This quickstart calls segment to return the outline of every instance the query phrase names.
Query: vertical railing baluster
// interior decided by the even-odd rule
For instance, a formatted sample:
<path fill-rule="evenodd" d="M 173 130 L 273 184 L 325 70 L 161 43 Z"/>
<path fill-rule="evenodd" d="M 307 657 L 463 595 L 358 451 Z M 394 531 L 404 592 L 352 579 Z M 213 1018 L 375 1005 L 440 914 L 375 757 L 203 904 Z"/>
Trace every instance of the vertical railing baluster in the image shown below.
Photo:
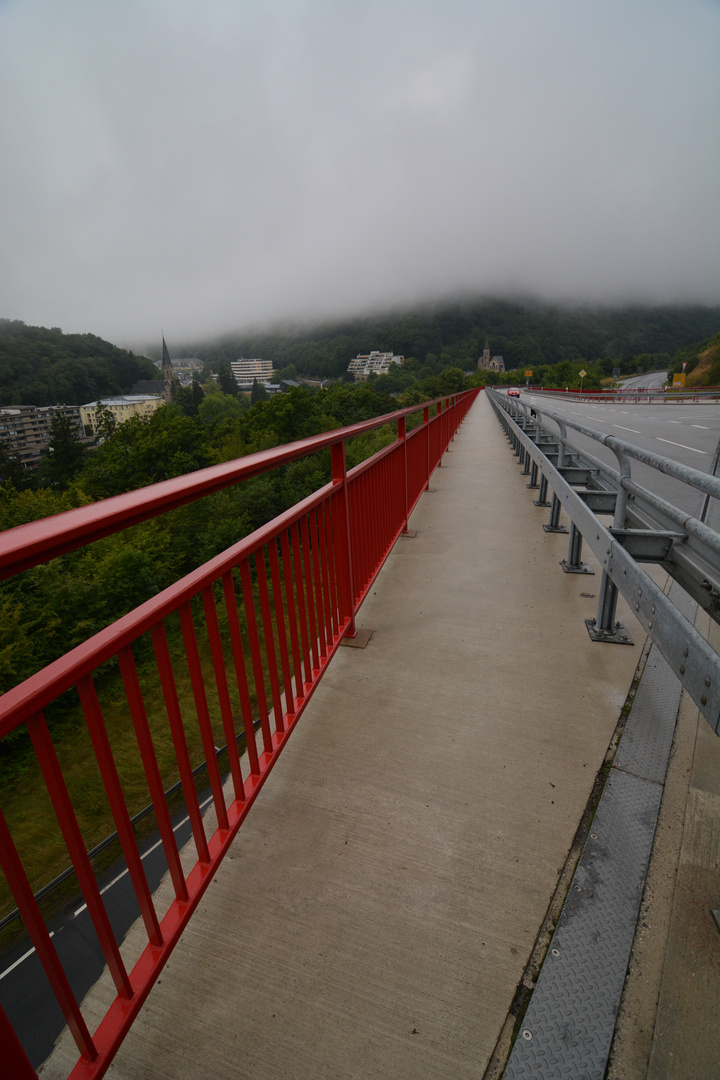
<path fill-rule="evenodd" d="M 162 623 L 157 623 L 151 630 L 157 665 L 177 763 L 189 818 L 199 860 L 206 864 L 210 862 L 210 857 L 192 770 L 172 666 L 164 627 Z"/>
<path fill-rule="evenodd" d="M 252 711 L 244 652 L 240 630 L 236 596 L 232 569 L 223 574 L 223 589 L 228 620 L 237 683 L 247 750 L 251 774 L 258 776 L 260 772 Z"/>
<path fill-rule="evenodd" d="M 224 830 L 229 827 L 221 778 L 207 700 L 203 674 L 190 602 L 180 605 L 179 611 L 181 627 L 198 722 L 208 775 L 219 827 Z"/>
<path fill-rule="evenodd" d="M 137 740 L 161 838 L 177 900 L 186 901 L 188 893 L 168 808 L 154 746 L 131 648 L 127 647 L 118 653 L 118 660 Z"/>
<path fill-rule="evenodd" d="M 60 1008 L 81 1054 L 92 1062 L 99 1056 L 49 934 L 18 854 L 4 816 L 0 809 L 0 864 L 17 906 Z"/>
<path fill-rule="evenodd" d="M 37 713 L 27 721 L 27 727 L 54 810 L 99 942 L 119 996 L 129 1000 L 133 993 L 97 883 L 50 735 L 43 713 Z"/>
<path fill-rule="evenodd" d="M 245 801 L 245 794 L 228 686 L 226 670 L 213 588 L 211 584 L 202 590 L 202 595 L 205 618 L 211 649 L 211 653 L 226 746 L 233 784 L 235 798 L 240 801 Z"/>
<path fill-rule="evenodd" d="M 255 559 L 257 571 L 258 589 L 260 601 L 266 653 L 276 731 L 284 732 L 284 724 L 277 665 L 277 658 L 267 582 L 267 569 L 265 560 L 264 547 L 255 552 Z"/>
<path fill-rule="evenodd" d="M 303 671 L 300 676 L 303 688 L 302 692 L 304 696 L 306 686 L 310 686 L 312 679 L 312 670 L 310 656 L 310 636 L 308 628 L 308 620 L 306 598 L 304 583 L 302 555 L 298 525 L 294 523 L 291 528 L 293 578 L 295 585 L 295 592 L 298 608 L 298 618 L 300 630 L 300 639 L 302 651 Z"/>
<path fill-rule="evenodd" d="M 313 509 L 308 516 L 312 531 L 312 541 L 310 546 L 311 550 L 315 607 L 317 618 L 317 626 L 319 658 L 321 663 L 326 659 L 328 646 L 326 641 L 321 578 L 317 513 Z"/>
<path fill-rule="evenodd" d="M 268 553 L 270 565 L 273 602 L 281 667 L 285 692 L 286 712 L 291 718 L 295 713 L 295 707 L 291 676 L 284 609 L 280 577 L 280 573 L 276 542 L 272 539 L 268 546 Z"/>
<path fill-rule="evenodd" d="M 140 856 L 109 741 L 92 677 L 84 676 L 77 685 L 82 707 L 123 853 L 149 940 L 152 945 L 162 945 L 163 940 L 149 887 Z"/>
<path fill-rule="evenodd" d="M 241 581 L 245 615 L 246 619 L 255 687 L 264 750 L 267 754 L 272 752 L 272 738 L 270 728 L 262 661 L 259 642 L 259 637 L 250 569 L 248 559 L 244 559 L 240 567 Z"/>
<path fill-rule="evenodd" d="M 299 701 L 303 700 L 305 695 L 304 690 L 298 628 L 298 616 L 296 608 L 294 583 L 292 569 L 292 559 L 288 531 L 284 529 L 281 536 L 281 553 L 286 605 L 287 607 L 295 684 L 295 700 Z"/>
<path fill-rule="evenodd" d="M 314 597 L 313 580 L 308 521 L 308 515 L 304 515 L 300 523 L 301 529 L 303 564 L 305 583 L 305 593 L 309 626 L 310 644 L 312 659 L 312 675 L 310 681 L 314 681 L 315 673 L 320 671 L 320 659 L 318 649 L 318 630 L 316 622 Z"/>
<path fill-rule="evenodd" d="M 37 1080 L 37 1074 L 3 1008 L 0 1003 L 0 1044 L 3 1056 L 3 1067 L 5 1076 L 14 1080 Z"/>

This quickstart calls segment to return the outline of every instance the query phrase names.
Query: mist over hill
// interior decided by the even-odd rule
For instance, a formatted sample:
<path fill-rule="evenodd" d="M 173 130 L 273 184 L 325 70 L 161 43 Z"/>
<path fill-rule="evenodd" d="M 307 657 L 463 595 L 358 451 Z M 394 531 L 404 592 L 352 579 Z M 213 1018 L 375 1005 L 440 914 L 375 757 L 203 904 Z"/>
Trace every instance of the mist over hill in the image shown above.
<path fill-rule="evenodd" d="M 582 359 L 589 361 L 648 353 L 666 355 L 668 361 L 677 350 L 707 339 L 720 330 L 720 308 L 699 305 L 603 307 L 566 307 L 541 303 L 486 298 L 470 299 L 442 305 L 425 305 L 382 314 L 340 320 L 313 327 L 288 327 L 252 333 L 240 332 L 211 341 L 175 342 L 167 334 L 172 356 L 195 355 L 212 366 L 245 356 L 272 360 L 278 371 L 293 366 L 299 374 L 328 378 L 342 377 L 353 356 L 373 350 L 387 351 L 413 358 L 421 365 L 475 367 L 487 336 L 493 355 L 503 355 L 508 370 Z M 147 351 L 159 356 L 159 345 Z"/>

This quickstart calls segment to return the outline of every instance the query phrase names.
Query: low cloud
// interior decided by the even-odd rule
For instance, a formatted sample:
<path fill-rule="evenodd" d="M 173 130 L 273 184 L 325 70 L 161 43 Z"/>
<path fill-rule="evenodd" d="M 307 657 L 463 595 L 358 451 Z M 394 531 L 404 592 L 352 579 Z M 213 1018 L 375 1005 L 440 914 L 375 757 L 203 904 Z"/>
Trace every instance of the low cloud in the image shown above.
<path fill-rule="evenodd" d="M 528 293 L 556 300 L 717 303 L 720 295 L 716 65 L 720 7 L 709 0 L 517 0 L 500 6 L 487 0 L 367 0 L 360 6 L 325 0 L 281 0 L 242 4 L 227 0 L 129 0 L 122 4 L 17 0 L 0 4 L 0 76 L 5 107 L 2 123 L 2 315 L 133 344 L 155 339 L 162 328 L 177 341 L 282 319 L 319 319 L 461 292 Z"/>

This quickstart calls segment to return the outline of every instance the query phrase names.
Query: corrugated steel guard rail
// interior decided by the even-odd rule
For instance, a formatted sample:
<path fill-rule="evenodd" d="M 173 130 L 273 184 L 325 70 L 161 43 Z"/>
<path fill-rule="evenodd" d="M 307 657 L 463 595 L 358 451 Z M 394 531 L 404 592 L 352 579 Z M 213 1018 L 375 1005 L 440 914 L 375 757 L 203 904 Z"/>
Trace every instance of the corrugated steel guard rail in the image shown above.
<path fill-rule="evenodd" d="M 711 498 L 720 500 L 720 478 L 709 475 L 537 406 L 529 406 L 491 390 L 488 396 L 530 482 L 526 487 L 539 489 L 536 505 L 550 507 L 550 521 L 543 527 L 549 532 L 568 532 L 560 523 L 561 506 L 571 519 L 568 558 L 561 563 L 565 572 L 575 573 L 589 570 L 580 562 L 583 540 L 591 548 L 603 569 L 596 618 L 585 621 L 593 641 L 632 643 L 624 627 L 614 621 L 618 591 L 623 595 L 641 624 L 716 733 L 720 735 L 720 657 L 639 564 L 659 563 L 714 620 L 720 624 L 720 534 L 703 522 L 644 488 L 631 475 L 632 459 L 674 478 Z M 568 428 L 614 451 L 619 466 L 615 470 L 569 440 Z M 599 515 L 612 515 L 613 523 L 608 527 L 599 520 Z M 548 487 L 552 488 L 552 501 L 547 501 Z"/>
<path fill-rule="evenodd" d="M 333 481 L 1 697 L 0 738 L 26 723 L 62 835 L 118 993 L 94 1034 L 90 1033 L 56 952 L 4 816 L 0 812 L 0 861 L 24 922 L 81 1055 L 70 1076 L 77 1080 L 103 1076 L 344 636 L 355 634 L 355 615 L 457 429 L 480 391 L 473 390 L 217 466 L 10 530 L 0 535 L 0 574 L 5 577 L 264 472 L 329 447 Z M 43 712 L 59 695 L 75 686 L 149 942 L 131 972 L 126 969 L 103 903 Z M 94 672 L 115 658 L 124 686 L 124 708 L 132 721 L 174 889 L 175 900 L 163 915 L 156 910 L 143 868 L 105 724 Z M 151 635 L 156 668 L 198 859 L 188 875 L 182 870 L 132 645 L 147 632 Z M 178 614 L 194 704 L 218 826 L 208 837 L 196 794 L 176 683 L 177 659 L 170 656 L 165 621 Z M 397 422 L 398 440 L 347 472 L 345 441 L 389 422 Z M 23 1080 L 37 1076 L 4 1011 L 0 1008 L 0 1048 L 4 1074 Z M 226 803 L 211 724 L 211 698 L 227 743 L 232 792 Z M 422 409 L 424 422 L 407 433 L 405 417 Z M 244 736 L 248 765 L 242 770 L 238 742 Z M 208 647 L 201 656 L 198 626 Z M 259 713 L 259 741 L 253 726 Z"/>

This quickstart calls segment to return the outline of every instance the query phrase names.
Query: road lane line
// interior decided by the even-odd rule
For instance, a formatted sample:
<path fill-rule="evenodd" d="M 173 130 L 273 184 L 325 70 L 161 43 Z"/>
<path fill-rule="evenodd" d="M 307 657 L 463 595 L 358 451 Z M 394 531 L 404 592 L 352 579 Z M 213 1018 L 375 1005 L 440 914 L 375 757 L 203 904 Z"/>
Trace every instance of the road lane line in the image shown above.
<path fill-rule="evenodd" d="M 693 424 L 691 425 L 693 428 L 697 428 L 705 430 L 710 430 L 707 426 L 698 424 Z"/>
<path fill-rule="evenodd" d="M 130 872 L 126 868 L 100 891 L 100 895 L 102 895 L 121 879 Z M 141 855 L 141 859 L 144 859 L 163 843 L 161 838 Z M 189 820 L 189 815 L 185 817 L 173 827 L 173 833 L 180 828 Z M 74 912 L 72 917 L 77 917 L 87 908 L 87 904 L 84 904 Z M 208 803 L 212 801 L 212 795 L 200 804 L 199 808 L 202 810 Z"/>
<path fill-rule="evenodd" d="M 35 953 L 35 948 L 33 947 L 20 957 L 16 961 L 0 974 L 0 981 L 9 974 L 25 960 Z M 55 932 L 50 932 L 48 937 L 53 937 Z"/>
<path fill-rule="evenodd" d="M 625 427 L 621 425 L 614 424 L 613 426 L 621 430 L 628 431 L 639 434 L 642 433 L 636 429 L 632 429 L 628 427 Z"/>
<path fill-rule="evenodd" d="M 707 452 L 682 444 L 658 437 L 657 436 L 657 441 L 659 441 L 673 445 L 693 452 L 708 456 Z"/>

